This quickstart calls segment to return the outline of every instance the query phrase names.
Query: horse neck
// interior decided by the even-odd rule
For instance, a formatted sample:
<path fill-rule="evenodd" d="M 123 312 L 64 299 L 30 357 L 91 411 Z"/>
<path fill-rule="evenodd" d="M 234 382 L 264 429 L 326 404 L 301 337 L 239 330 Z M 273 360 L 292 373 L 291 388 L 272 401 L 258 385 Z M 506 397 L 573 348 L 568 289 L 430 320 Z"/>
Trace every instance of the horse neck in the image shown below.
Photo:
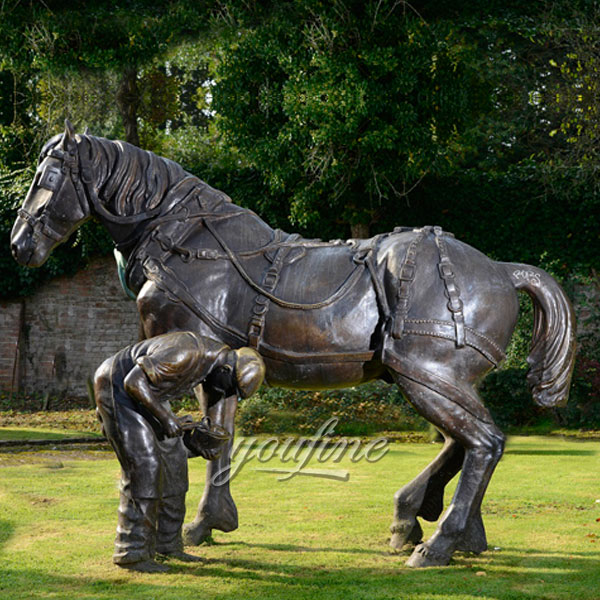
<path fill-rule="evenodd" d="M 87 194 L 91 201 L 92 212 L 103 224 L 126 259 L 156 221 L 185 203 L 188 215 L 205 214 L 206 218 L 245 214 L 253 216 L 254 225 L 272 233 L 272 228 L 250 210 L 233 204 L 230 198 L 223 193 L 211 187 L 173 162 L 125 143 L 87 136 L 87 147 L 83 148 L 82 157 L 87 153 L 87 159 L 82 162 L 85 170 L 91 171 L 91 175 L 84 177 L 88 184 Z"/>
<path fill-rule="evenodd" d="M 102 223 L 117 244 L 135 245 L 135 239 L 143 233 L 144 225 L 169 210 L 179 194 L 173 194 L 174 190 L 180 191 L 184 188 L 190 188 L 201 182 L 175 163 L 126 143 L 88 136 L 84 136 L 80 145 L 80 152 L 84 183 L 90 204 L 91 213 Z"/>

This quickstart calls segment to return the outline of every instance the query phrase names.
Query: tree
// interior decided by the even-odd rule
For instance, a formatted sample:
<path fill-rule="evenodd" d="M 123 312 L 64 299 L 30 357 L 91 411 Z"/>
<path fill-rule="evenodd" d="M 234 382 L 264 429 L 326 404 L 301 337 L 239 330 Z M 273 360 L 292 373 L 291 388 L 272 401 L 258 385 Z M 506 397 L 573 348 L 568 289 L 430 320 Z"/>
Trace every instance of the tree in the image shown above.
<path fill-rule="evenodd" d="M 266 178 L 271 190 L 288 194 L 292 223 L 305 229 L 328 233 L 350 226 L 353 235 L 366 236 L 369 230 L 426 175 L 444 174 L 458 165 L 472 143 L 470 133 L 490 94 L 484 89 L 486 84 L 468 61 L 473 48 L 448 22 L 428 23 L 398 2 L 337 0 L 329 4 L 308 0 L 301 2 L 281 2 L 271 7 L 268 15 L 247 24 L 237 43 L 225 49 L 218 69 L 214 103 L 220 132 Z"/>
<path fill-rule="evenodd" d="M 33 174 L 31 169 L 42 143 L 60 130 L 66 116 L 99 129 L 94 132 L 140 144 L 139 113 L 151 104 L 145 98 L 164 100 L 164 81 L 154 76 L 153 60 L 180 43 L 187 37 L 209 28 L 212 3 L 173 0 L 169 2 L 99 0 L 64 2 L 55 0 L 37 1 L 8 0 L 0 4 L 0 231 L 7 247 L 8 236 L 15 214 L 15 205 L 23 199 Z M 107 236 L 92 222 L 76 233 L 71 242 L 58 249 L 41 271 L 22 269 L 6 254 L 0 262 L 4 296 L 30 292 L 35 283 L 50 276 L 76 270 L 88 256 L 107 252 L 110 248 Z M 146 120 L 152 127 L 152 114 L 146 113 Z"/>
<path fill-rule="evenodd" d="M 158 3 L 148 0 L 123 1 L 113 0 L 77 0 L 67 3 L 56 0 L 22 2 L 14 0 L 3 3 L 0 13 L 0 69 L 18 73 L 24 69 L 53 74 L 77 74 L 93 72 L 117 72 L 120 80 L 114 91 L 113 100 L 119 111 L 127 141 L 139 145 L 138 116 L 140 93 L 138 82 L 139 69 L 154 58 L 191 35 L 197 35 L 209 27 L 212 3 L 187 0 L 174 0 Z"/>

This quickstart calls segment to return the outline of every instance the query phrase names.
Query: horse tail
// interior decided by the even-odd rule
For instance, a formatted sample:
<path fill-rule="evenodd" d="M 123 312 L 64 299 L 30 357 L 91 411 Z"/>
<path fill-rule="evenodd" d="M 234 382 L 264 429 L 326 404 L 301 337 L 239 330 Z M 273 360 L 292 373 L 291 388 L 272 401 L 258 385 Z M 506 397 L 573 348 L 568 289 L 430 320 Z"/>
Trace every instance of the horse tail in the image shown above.
<path fill-rule="evenodd" d="M 571 302 L 557 281 L 544 270 L 524 264 L 502 263 L 517 290 L 526 292 L 532 300 L 534 308 L 534 323 L 530 353 L 527 359 L 530 368 L 527 375 L 527 381 L 535 402 L 539 405 L 547 407 L 564 406 L 567 402 L 575 355 L 575 316 Z"/>

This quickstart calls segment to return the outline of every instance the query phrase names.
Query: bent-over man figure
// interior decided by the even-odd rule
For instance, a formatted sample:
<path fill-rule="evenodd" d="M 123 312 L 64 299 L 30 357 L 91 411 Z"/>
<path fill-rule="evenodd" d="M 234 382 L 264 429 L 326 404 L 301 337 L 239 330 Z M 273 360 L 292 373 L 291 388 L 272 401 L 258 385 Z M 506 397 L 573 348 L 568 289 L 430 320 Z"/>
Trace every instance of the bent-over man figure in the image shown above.
<path fill-rule="evenodd" d="M 226 393 L 236 393 L 243 398 L 252 395 L 263 382 L 264 366 L 259 354 L 250 348 L 234 350 L 223 344 L 190 332 L 176 332 L 150 338 L 122 350 L 102 363 L 95 374 L 94 385 L 97 413 L 106 436 L 116 453 L 122 469 L 118 523 L 113 562 L 123 568 L 148 572 L 167 571 L 167 567 L 154 561 L 155 553 L 184 560 L 200 560 L 183 552 L 182 527 L 185 514 L 185 495 L 188 489 L 187 452 L 181 437 L 183 432 L 181 424 L 172 411 L 168 400 L 182 395 L 212 374 Z"/>

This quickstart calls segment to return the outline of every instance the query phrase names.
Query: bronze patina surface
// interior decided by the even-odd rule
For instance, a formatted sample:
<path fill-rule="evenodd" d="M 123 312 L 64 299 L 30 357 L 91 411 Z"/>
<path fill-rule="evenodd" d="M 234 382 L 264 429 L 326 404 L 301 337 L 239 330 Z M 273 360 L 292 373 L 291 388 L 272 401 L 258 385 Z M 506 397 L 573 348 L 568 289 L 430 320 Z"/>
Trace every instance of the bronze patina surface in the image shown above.
<path fill-rule="evenodd" d="M 121 466 L 119 517 L 113 562 L 123 568 L 151 572 L 166 570 L 166 566 L 154 562 L 155 553 L 187 560 L 198 559 L 183 552 L 182 526 L 185 514 L 185 497 L 188 487 L 187 457 L 197 455 L 207 456 L 205 450 L 217 452 L 229 437 L 203 423 L 197 424 L 188 419 L 181 421 L 172 413 L 168 400 L 175 398 L 211 377 L 219 378 L 224 395 L 238 394 L 243 397 L 261 385 L 265 368 L 259 355 L 250 349 L 231 350 L 227 345 L 198 335 L 190 331 L 178 331 L 149 338 L 123 349 L 102 363 L 94 376 L 94 395 L 103 431 L 116 453 Z"/>
<path fill-rule="evenodd" d="M 455 549 L 483 552 L 487 543 L 480 512 L 481 500 L 504 447 L 504 438 L 478 396 L 476 384 L 502 360 L 518 317 L 517 291 L 525 291 L 533 301 L 535 316 L 528 381 L 536 403 L 553 407 L 566 402 L 574 358 L 574 314 L 568 299 L 556 281 L 541 269 L 527 265 L 496 262 L 436 227 L 404 228 L 366 240 L 322 242 L 274 230 L 251 211 L 235 205 L 228 197 L 168 160 L 125 143 L 75 133 L 68 123 L 65 133 L 51 139 L 42 150 L 35 179 L 19 213 L 12 232 L 12 254 L 21 264 L 37 266 L 84 221 L 92 217 L 103 223 L 126 261 L 126 283 L 135 294 L 146 337 L 185 329 L 235 348 L 253 346 L 264 359 L 267 381 L 273 385 L 304 389 L 351 386 L 376 378 L 396 383 L 417 411 L 443 433 L 446 442 L 438 457 L 414 480 L 396 492 L 391 544 L 400 548 L 407 540 L 418 543 L 408 562 L 409 566 L 447 565 Z M 185 530 L 188 543 L 199 543 L 213 528 L 228 531 L 237 527 L 237 513 L 228 485 L 213 486 L 210 478 L 228 465 L 227 453 L 208 464 L 206 489 L 195 520 Z M 431 538 L 422 544 L 418 517 L 433 521 L 441 516 L 444 485 L 461 470 L 460 479 L 452 502 Z M 236 395 L 211 404 L 209 385 L 204 400 L 212 420 L 232 432 Z"/>

